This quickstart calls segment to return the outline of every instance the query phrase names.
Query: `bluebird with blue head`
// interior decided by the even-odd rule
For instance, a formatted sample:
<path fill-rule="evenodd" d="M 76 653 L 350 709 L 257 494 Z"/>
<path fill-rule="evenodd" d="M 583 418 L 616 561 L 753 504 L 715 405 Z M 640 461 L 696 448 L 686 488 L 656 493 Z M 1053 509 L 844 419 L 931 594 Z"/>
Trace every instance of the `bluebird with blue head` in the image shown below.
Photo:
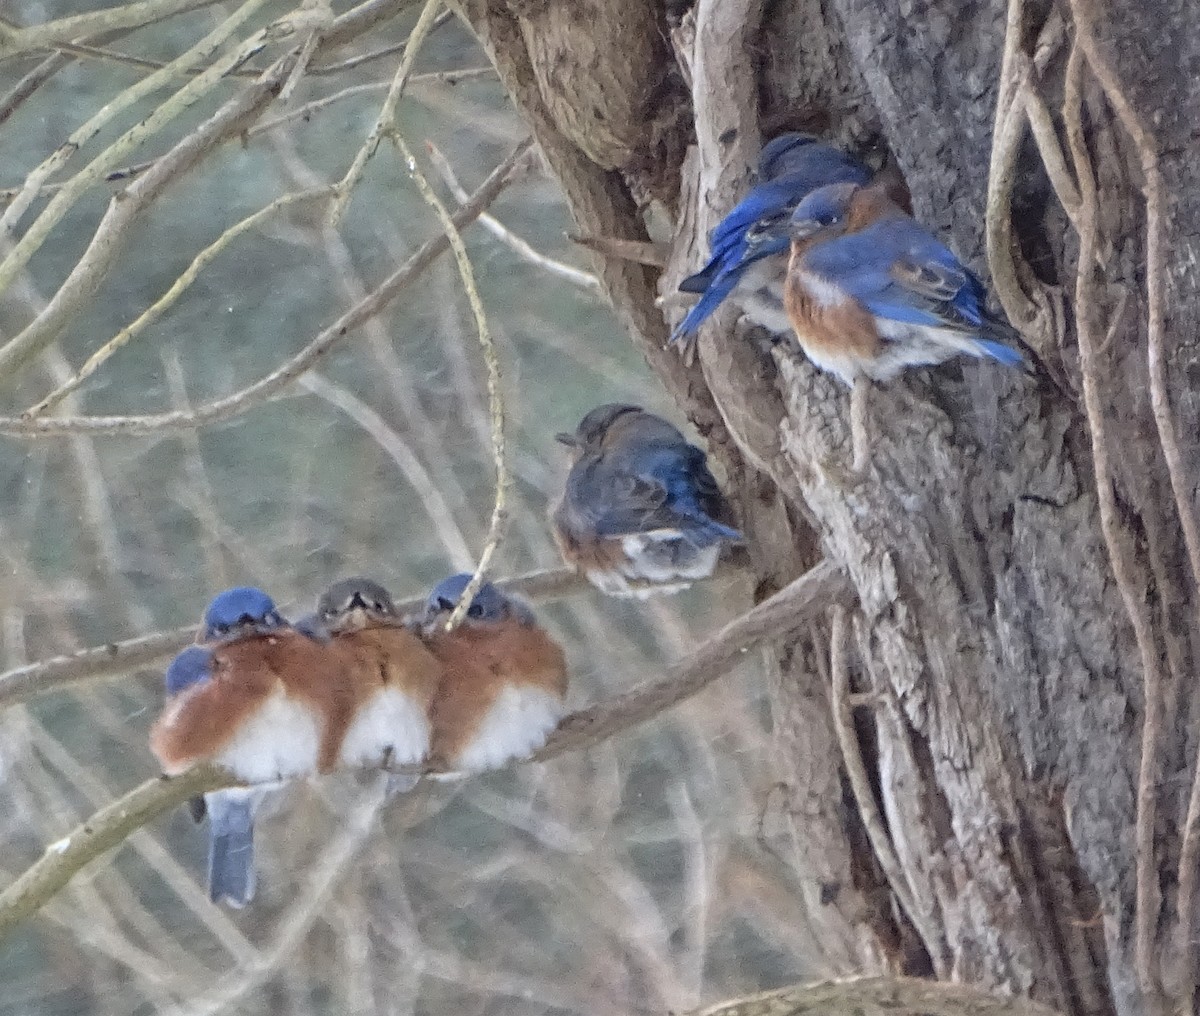
<path fill-rule="evenodd" d="M 787 334 L 791 327 L 782 305 L 782 292 L 789 241 L 787 222 L 797 203 L 818 187 L 835 182 L 868 183 L 872 171 L 861 161 L 807 133 L 792 132 L 778 136 L 766 144 L 760 154 L 757 182 L 710 234 L 710 260 L 699 272 L 681 281 L 679 290 L 702 295 L 672 334 L 672 341 L 685 347 L 693 341 L 700 326 L 733 293 L 749 319 L 777 334 Z"/>
<path fill-rule="evenodd" d="M 354 706 L 340 674 L 343 664 L 340 654 L 294 630 L 280 615 L 270 597 L 258 588 L 240 587 L 218 593 L 205 611 L 200 644 L 188 647 L 173 660 L 165 673 L 167 704 L 151 731 L 151 747 L 168 775 L 177 774 L 202 761 L 218 765 L 249 786 L 205 794 L 204 809 L 209 818 L 209 889 L 211 898 L 241 908 L 253 898 L 256 886 L 253 846 L 254 816 L 264 796 L 278 781 L 328 769 L 334 764 Z"/>
<path fill-rule="evenodd" d="M 421 618 L 422 639 L 443 670 L 431 709 L 432 742 L 430 759 L 449 776 L 498 768 L 514 758 L 526 757 L 542 746 L 563 715 L 567 681 L 566 661 L 562 650 L 539 625 L 530 607 L 486 581 L 478 590 L 458 627 L 447 631 L 446 625 L 472 577 L 464 572 L 445 579 L 431 591 Z"/>
<path fill-rule="evenodd" d="M 609 595 L 638 597 L 675 592 L 713 573 L 723 546 L 739 542 L 743 535 L 727 523 L 733 513 L 708 467 L 705 454 L 665 420 L 634 405 L 606 404 L 593 409 L 582 419 L 574 434 L 559 434 L 556 439 L 572 448 L 573 462 L 566 479 L 563 495 L 552 514 L 552 530 L 565 562 L 584 572 L 594 585 Z"/>
<path fill-rule="evenodd" d="M 441 677 L 441 666 L 414 631 L 404 624 L 388 591 L 378 583 L 362 576 L 335 582 L 320 596 L 315 616 L 320 627 L 347 658 L 345 680 L 357 695 L 353 717 L 341 745 L 340 762 L 346 766 L 390 764 L 407 765 L 422 762 L 429 751 L 431 734 L 428 715 Z M 394 773 L 388 784 L 392 792 L 409 789 L 417 780 Z"/>
<path fill-rule="evenodd" d="M 800 344 L 811 361 L 853 386 L 858 378 L 888 382 L 907 367 L 937 364 L 959 354 L 991 359 L 1011 367 L 1024 364 L 1023 356 L 1009 344 L 1017 338 L 1014 330 L 987 309 L 984 285 L 935 236 L 890 200 L 882 188 L 843 183 L 817 189 L 797 206 L 790 222 L 791 249 L 785 294 L 786 309 Z"/>

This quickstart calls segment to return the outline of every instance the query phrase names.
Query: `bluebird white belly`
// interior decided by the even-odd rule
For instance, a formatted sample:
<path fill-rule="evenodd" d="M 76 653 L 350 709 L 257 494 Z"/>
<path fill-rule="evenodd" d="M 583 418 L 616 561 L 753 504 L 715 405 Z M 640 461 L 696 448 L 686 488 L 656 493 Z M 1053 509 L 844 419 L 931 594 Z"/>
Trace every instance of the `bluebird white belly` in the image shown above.
<path fill-rule="evenodd" d="M 341 764 L 349 766 L 378 765 L 390 749 L 391 761 L 398 764 L 416 763 L 423 760 L 428 753 L 430 740 L 430 727 L 425 712 L 411 696 L 395 688 L 384 688 L 360 709 L 352 722 L 344 740 L 340 754 Z"/>
<path fill-rule="evenodd" d="M 708 577 L 715 569 L 720 553 L 720 544 L 698 548 L 676 530 L 661 530 L 648 533 L 629 534 L 620 538 L 623 560 L 610 570 L 589 569 L 588 576 L 592 583 L 608 595 L 644 599 L 654 595 L 670 594 L 688 588 L 693 581 Z"/>
<path fill-rule="evenodd" d="M 214 759 L 215 763 L 228 769 L 247 783 L 257 783 L 310 774 L 316 771 L 322 725 L 312 708 L 290 698 L 279 688 L 268 697 L 258 711 L 245 722 L 231 741 Z"/>
<path fill-rule="evenodd" d="M 484 718 L 474 736 L 452 765 L 460 772 L 481 771 L 498 768 L 511 759 L 527 757 L 543 745 L 566 711 L 562 699 L 540 688 L 519 686 L 504 688 Z"/>

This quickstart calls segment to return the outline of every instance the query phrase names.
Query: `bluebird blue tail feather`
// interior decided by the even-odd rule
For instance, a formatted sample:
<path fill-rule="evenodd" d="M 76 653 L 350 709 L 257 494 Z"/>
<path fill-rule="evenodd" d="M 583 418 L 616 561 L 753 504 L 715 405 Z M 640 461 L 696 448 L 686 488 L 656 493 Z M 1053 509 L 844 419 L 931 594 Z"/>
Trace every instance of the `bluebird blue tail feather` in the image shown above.
<path fill-rule="evenodd" d="M 214 902 L 226 901 L 238 908 L 245 906 L 254 898 L 256 887 L 256 878 L 254 854 L 254 813 L 258 802 L 244 791 L 234 791 L 210 793 L 206 798 L 209 828 L 208 882 L 210 899 Z"/>

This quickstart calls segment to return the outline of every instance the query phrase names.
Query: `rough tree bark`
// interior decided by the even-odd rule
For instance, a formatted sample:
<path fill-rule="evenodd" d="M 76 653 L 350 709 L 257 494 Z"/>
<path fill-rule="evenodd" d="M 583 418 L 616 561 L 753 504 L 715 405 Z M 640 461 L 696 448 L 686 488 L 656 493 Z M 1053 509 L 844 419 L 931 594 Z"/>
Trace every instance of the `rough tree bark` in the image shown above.
<path fill-rule="evenodd" d="M 1200 122 L 1200 43 L 1185 0 L 1056 1 L 698 0 L 694 7 L 666 0 L 462 0 L 462 8 L 531 126 L 584 234 L 639 241 L 664 210 L 675 231 L 666 272 L 611 258 L 597 264 L 618 314 L 664 384 L 714 446 L 741 501 L 763 594 L 825 555 L 849 573 L 860 599 L 850 618 L 815 630 L 772 660 L 776 730 L 799 871 L 829 974 L 895 971 L 957 979 L 1038 999 L 1068 1014 L 1193 1011 L 1196 994 L 1196 758 L 1199 730 L 1191 687 L 1197 631 L 1194 528 L 1200 411 L 1196 238 L 1200 232 L 1194 125 Z M 765 345 L 727 310 L 702 336 L 698 366 L 662 349 L 677 304 L 655 305 L 706 254 L 706 233 L 743 188 L 762 136 L 788 126 L 814 126 L 857 151 L 889 150 L 909 182 L 916 212 L 988 278 L 1040 361 L 1031 377 L 972 363 L 916 373 L 870 393 L 871 463 L 863 477 L 849 472 L 848 394 L 788 345 Z M 849 683 L 878 701 L 839 726 L 833 690 Z"/>

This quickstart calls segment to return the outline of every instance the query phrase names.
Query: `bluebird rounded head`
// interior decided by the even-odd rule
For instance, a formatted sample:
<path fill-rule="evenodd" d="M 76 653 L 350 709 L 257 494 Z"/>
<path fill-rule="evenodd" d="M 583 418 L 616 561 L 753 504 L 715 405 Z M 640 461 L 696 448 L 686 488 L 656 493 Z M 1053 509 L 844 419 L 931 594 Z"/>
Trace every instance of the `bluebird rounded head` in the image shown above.
<path fill-rule="evenodd" d="M 588 412 L 579 423 L 574 434 L 560 433 L 556 435 L 556 440 L 571 447 L 580 449 L 600 442 L 616 419 L 629 413 L 643 412 L 639 406 L 612 403 L 599 406 Z"/>
<path fill-rule="evenodd" d="M 769 181 L 790 171 L 793 160 L 800 151 L 819 140 L 815 135 L 802 132 L 789 132 L 777 136 L 764 145 L 760 153 L 758 170 L 760 180 Z"/>
<path fill-rule="evenodd" d="M 524 604 L 505 595 L 500 589 L 490 582 L 484 582 L 475 595 L 466 615 L 470 621 L 497 622 L 513 617 L 525 623 L 532 623 L 532 614 Z M 468 573 L 458 573 L 440 582 L 431 592 L 426 602 L 426 617 L 430 619 L 442 613 L 449 614 L 459 602 L 472 576 Z"/>
<path fill-rule="evenodd" d="M 333 584 L 318 598 L 317 615 L 322 622 L 337 628 L 339 622 L 350 620 L 364 621 L 368 618 L 379 619 L 393 619 L 397 616 L 393 599 L 387 590 L 373 580 L 363 577 L 351 577 Z"/>
<path fill-rule="evenodd" d="M 807 239 L 826 229 L 838 225 L 846 215 L 851 201 L 859 186 L 853 183 L 839 183 L 820 187 L 802 199 L 791 216 L 789 233 L 793 240 Z"/>
<path fill-rule="evenodd" d="M 204 614 L 205 638 L 219 638 L 270 631 L 283 627 L 286 623 L 278 612 L 271 597 L 261 590 L 254 587 L 235 587 L 218 594 L 210 603 Z"/>

